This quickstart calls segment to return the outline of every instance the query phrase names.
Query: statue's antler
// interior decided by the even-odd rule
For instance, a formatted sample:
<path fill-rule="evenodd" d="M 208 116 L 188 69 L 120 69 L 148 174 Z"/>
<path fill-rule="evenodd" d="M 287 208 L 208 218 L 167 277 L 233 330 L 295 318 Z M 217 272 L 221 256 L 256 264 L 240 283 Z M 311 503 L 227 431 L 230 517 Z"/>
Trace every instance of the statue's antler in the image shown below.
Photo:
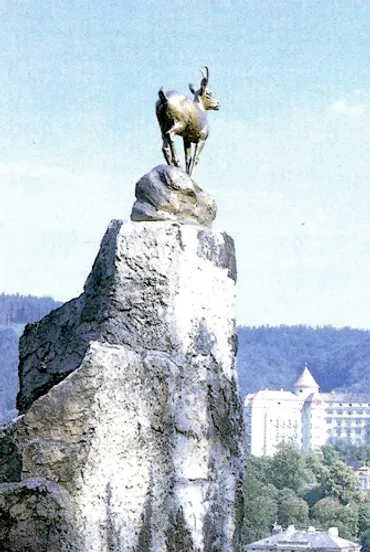
<path fill-rule="evenodd" d="M 208 84 L 209 76 L 209 71 L 207 66 L 205 66 L 204 69 L 202 69 L 200 70 L 202 74 L 203 78 L 203 81 L 205 81 L 205 84 Z"/>

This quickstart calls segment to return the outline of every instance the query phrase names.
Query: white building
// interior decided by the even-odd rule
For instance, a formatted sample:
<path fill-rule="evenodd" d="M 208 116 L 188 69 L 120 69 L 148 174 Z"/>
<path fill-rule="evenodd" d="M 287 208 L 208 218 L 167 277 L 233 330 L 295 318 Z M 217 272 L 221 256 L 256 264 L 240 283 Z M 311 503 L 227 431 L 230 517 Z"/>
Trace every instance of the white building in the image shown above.
<path fill-rule="evenodd" d="M 370 498 L 370 467 L 366 466 L 363 466 L 355 470 L 355 474 L 357 477 L 359 482 L 358 487 L 359 491 L 366 493 L 367 497 Z"/>
<path fill-rule="evenodd" d="M 339 440 L 346 440 L 354 444 L 370 444 L 370 396 L 338 393 L 320 393 L 319 387 L 307 365 L 294 385 L 294 392 L 289 391 L 263 390 L 247 395 L 245 402 L 245 416 L 247 445 L 250 453 L 256 456 L 273 455 L 279 443 L 284 442 L 290 442 L 305 450 L 311 450 L 316 449 L 327 443 L 332 443 Z"/>
<path fill-rule="evenodd" d="M 281 551 L 290 552 L 301 552 L 302 550 L 310 552 L 360 552 L 361 548 L 360 544 L 349 541 L 339 537 L 338 529 L 334 527 L 329 528 L 328 531 L 318 531 L 313 527 L 309 527 L 307 531 L 297 530 L 292 524 L 284 531 L 278 526 L 274 528 L 271 536 L 246 545 L 245 552 L 277 552 Z"/>

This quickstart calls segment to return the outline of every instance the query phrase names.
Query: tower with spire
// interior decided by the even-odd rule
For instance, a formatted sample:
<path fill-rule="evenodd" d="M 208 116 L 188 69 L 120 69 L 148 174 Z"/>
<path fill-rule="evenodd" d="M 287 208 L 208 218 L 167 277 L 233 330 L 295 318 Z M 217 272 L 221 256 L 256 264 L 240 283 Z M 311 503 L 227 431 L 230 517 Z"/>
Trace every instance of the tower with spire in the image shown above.
<path fill-rule="evenodd" d="M 304 400 L 312 394 L 315 394 L 319 392 L 319 386 L 312 375 L 310 371 L 307 363 L 306 363 L 303 371 L 293 385 L 296 396 Z"/>
<path fill-rule="evenodd" d="M 293 390 L 277 390 L 265 389 L 247 395 L 245 399 L 245 418 L 247 446 L 250 453 L 257 456 L 272 456 L 281 442 L 292 443 L 304 450 L 315 450 L 327 443 L 333 443 L 344 440 L 354 445 L 370 445 L 370 393 L 321 392 L 318 384 L 315 380 L 307 364 L 293 385 Z"/>

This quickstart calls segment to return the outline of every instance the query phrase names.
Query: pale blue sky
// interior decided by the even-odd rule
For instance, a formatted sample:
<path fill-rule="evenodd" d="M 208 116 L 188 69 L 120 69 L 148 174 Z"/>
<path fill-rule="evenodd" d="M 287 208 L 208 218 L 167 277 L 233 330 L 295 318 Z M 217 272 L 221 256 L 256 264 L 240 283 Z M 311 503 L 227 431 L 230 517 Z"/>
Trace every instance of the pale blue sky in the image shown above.
<path fill-rule="evenodd" d="M 106 228 L 111 218 L 129 219 L 136 180 L 162 161 L 160 134 L 153 109 L 159 87 L 187 92 L 188 82 L 199 82 L 201 66 L 210 66 L 210 86 L 222 105 L 220 111 L 209 114 L 211 132 L 194 176 L 198 184 L 214 195 L 219 207 L 214 229 L 225 230 L 236 240 L 239 273 L 237 311 L 239 324 L 298 324 L 370 327 L 370 228 L 369 155 L 370 117 L 369 57 L 370 51 L 370 3 L 363 1 L 218 1 L 187 2 L 160 0 L 155 2 L 109 1 L 2 1 L 1 5 L 0 74 L 2 85 L 0 108 L 0 292 L 49 295 L 64 301 L 80 294 Z"/>

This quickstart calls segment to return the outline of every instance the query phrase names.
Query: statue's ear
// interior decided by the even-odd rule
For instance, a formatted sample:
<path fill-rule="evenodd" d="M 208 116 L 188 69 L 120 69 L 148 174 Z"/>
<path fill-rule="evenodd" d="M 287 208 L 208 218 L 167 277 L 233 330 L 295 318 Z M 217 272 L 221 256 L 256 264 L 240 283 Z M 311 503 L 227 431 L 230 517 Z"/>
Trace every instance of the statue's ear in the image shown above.
<path fill-rule="evenodd" d="M 195 95 L 196 93 L 196 91 L 194 85 L 190 83 L 189 86 L 189 90 L 190 88 L 191 93 Z"/>

